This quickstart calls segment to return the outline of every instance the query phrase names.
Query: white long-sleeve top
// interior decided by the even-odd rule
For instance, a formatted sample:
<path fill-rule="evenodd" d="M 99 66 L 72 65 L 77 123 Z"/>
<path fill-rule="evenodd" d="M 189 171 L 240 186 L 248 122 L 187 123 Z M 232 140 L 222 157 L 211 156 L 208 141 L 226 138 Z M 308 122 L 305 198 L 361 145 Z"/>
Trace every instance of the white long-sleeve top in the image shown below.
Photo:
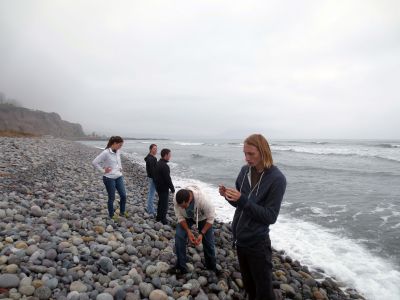
<path fill-rule="evenodd" d="M 113 152 L 111 148 L 108 148 L 103 151 L 94 159 L 92 163 L 94 167 L 100 171 L 103 175 L 109 178 L 115 179 L 121 176 L 122 176 L 122 167 L 120 155 L 120 151 Z M 111 169 L 111 172 L 107 173 L 106 174 L 104 169 L 108 167 L 112 168 Z"/>
<path fill-rule="evenodd" d="M 193 185 L 184 188 L 189 190 L 193 193 L 194 199 L 194 213 L 196 220 L 196 227 L 199 221 L 206 220 L 207 223 L 212 224 L 214 223 L 215 215 L 215 209 L 213 204 L 211 200 L 207 194 L 201 191 L 200 187 Z M 174 206 L 175 214 L 177 218 L 178 222 L 184 221 L 187 217 L 186 210 L 182 208 L 177 204 L 176 199 L 176 193 L 173 200 Z"/>

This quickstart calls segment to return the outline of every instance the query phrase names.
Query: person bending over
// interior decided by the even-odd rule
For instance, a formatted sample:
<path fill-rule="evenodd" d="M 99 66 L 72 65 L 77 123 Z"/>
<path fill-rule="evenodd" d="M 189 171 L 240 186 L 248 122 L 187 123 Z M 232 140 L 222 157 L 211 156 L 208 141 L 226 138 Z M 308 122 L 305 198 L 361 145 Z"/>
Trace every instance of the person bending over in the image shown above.
<path fill-rule="evenodd" d="M 215 216 L 215 209 L 209 197 L 196 186 L 189 186 L 178 191 L 174 199 L 174 210 L 178 222 L 176 228 L 175 243 L 177 259 L 176 265 L 170 269 L 170 273 L 184 274 L 188 272 L 186 264 L 187 260 L 186 253 L 187 240 L 196 246 L 202 243 L 204 251 L 205 263 L 206 268 L 217 273 L 216 265 L 215 248 L 213 228 L 212 228 Z M 197 237 L 191 229 L 191 228 L 195 223 L 199 233 Z"/>

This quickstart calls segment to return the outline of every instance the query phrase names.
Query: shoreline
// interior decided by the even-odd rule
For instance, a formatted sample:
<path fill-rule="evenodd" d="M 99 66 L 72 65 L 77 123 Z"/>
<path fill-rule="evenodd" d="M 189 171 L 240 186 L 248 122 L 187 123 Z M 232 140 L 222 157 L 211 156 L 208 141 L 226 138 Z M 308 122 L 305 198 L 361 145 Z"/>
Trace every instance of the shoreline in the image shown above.
<path fill-rule="evenodd" d="M 228 224 L 219 221 L 214 224 L 218 268 L 224 272 L 219 278 L 203 270 L 201 250 L 189 246 L 188 260 L 192 273 L 181 279 L 165 274 L 166 268 L 173 265 L 175 257 L 173 253 L 174 227 L 175 220 L 171 200 L 168 215 L 171 226 L 157 223 L 144 212 L 147 195 L 147 184 L 145 172 L 143 167 L 123 158 L 123 170 L 128 199 L 127 204 L 128 219 L 122 218 L 117 222 L 107 220 L 106 195 L 100 176 L 90 164 L 100 150 L 74 142 L 53 138 L 1 138 L 0 183 L 1 192 L 0 205 L 0 289 L 0 295 L 15 299 L 33 295 L 42 299 L 81 299 L 114 299 L 107 296 L 117 299 L 135 299 L 152 298 L 156 292 L 173 299 L 244 299 L 241 278 Z M 285 255 L 283 251 L 273 250 L 273 285 L 288 299 L 365 299 L 352 288 L 343 293 L 344 287 L 322 273 L 312 272 L 305 266 Z M 13 282 L 12 286 L 5 286 L 5 276 Z M 118 207 L 118 195 L 114 204 Z"/>

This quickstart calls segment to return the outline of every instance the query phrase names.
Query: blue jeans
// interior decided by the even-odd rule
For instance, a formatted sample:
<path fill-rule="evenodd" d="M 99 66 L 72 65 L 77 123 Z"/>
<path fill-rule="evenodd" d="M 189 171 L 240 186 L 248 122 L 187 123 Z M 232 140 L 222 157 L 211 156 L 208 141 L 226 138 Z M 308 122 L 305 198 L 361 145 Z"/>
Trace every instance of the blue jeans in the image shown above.
<path fill-rule="evenodd" d="M 105 185 L 107 191 L 108 197 L 108 206 L 109 218 L 113 217 L 114 213 L 114 209 L 113 205 L 115 198 L 115 191 L 117 190 L 120 196 L 120 211 L 121 215 L 125 213 L 126 197 L 125 187 L 124 185 L 123 176 L 121 176 L 115 179 L 106 177 L 107 176 L 103 176 L 103 181 Z"/>
<path fill-rule="evenodd" d="M 148 214 L 154 215 L 155 214 L 154 203 L 154 198 L 156 190 L 155 184 L 153 179 L 149 177 L 148 178 L 148 184 L 149 182 L 148 190 L 147 209 Z"/>
<path fill-rule="evenodd" d="M 188 238 L 187 233 L 179 223 L 178 223 L 176 227 L 175 244 L 177 259 L 176 267 L 182 270 L 187 270 L 186 263 L 187 259 L 186 254 L 186 249 Z M 204 251 L 205 263 L 206 268 L 210 270 L 216 270 L 215 246 L 213 228 L 211 227 L 206 233 L 202 240 L 203 247 Z M 203 220 L 198 222 L 198 229 L 200 233 L 207 220 Z M 195 223 L 193 219 L 186 219 L 189 228 Z"/>

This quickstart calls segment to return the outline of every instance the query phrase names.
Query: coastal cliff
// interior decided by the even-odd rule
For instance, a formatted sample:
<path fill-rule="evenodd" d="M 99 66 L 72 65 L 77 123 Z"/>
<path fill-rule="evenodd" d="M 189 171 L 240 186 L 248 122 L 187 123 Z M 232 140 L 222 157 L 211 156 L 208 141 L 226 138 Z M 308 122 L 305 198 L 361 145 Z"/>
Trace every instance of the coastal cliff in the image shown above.
<path fill-rule="evenodd" d="M 71 123 L 62 119 L 57 113 L 49 113 L 37 110 L 33 110 L 22 107 L 20 107 L 10 104 L 0 104 L 0 131 L 6 131 L 30 133 L 37 135 L 50 135 L 55 137 L 70 138 L 76 138 L 85 136 L 81 125 L 76 123 Z"/>

